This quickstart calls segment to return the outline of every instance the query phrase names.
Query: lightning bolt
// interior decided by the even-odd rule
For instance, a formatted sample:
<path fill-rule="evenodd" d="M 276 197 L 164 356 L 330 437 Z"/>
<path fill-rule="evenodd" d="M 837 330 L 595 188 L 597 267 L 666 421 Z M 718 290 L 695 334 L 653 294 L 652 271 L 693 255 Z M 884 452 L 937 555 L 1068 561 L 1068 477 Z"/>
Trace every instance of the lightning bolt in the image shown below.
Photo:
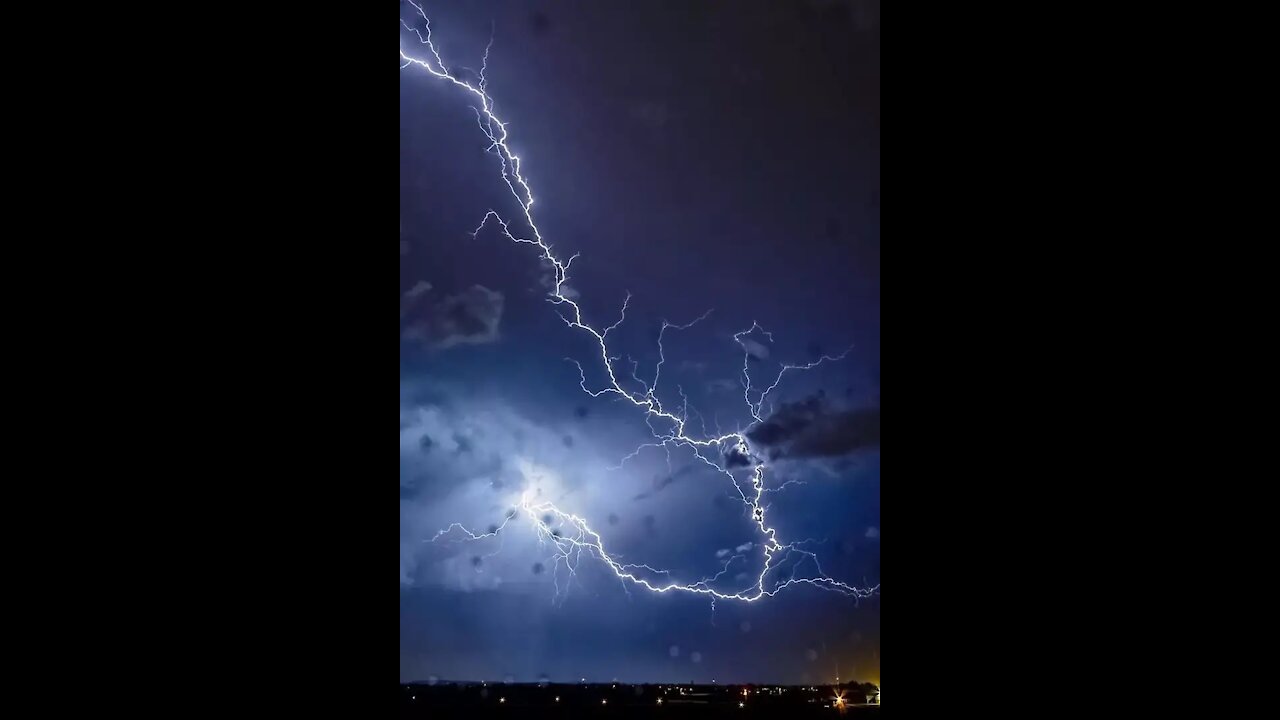
<path fill-rule="evenodd" d="M 802 371 L 842 359 L 850 350 L 803 365 L 784 364 L 768 386 L 762 388 L 753 381 L 748 364 L 752 354 L 744 340 L 757 331 L 772 340 L 772 335 L 757 324 L 732 336 L 744 351 L 742 376 L 743 398 L 754 421 L 748 428 L 716 435 L 706 433 L 704 420 L 698 413 L 703 432 L 697 436 L 688 429 L 691 408 L 681 387 L 682 405 L 669 410 L 657 395 L 665 354 L 662 343 L 666 330 L 687 330 L 708 316 L 710 311 L 682 325 L 664 321 L 658 337 L 658 360 L 651 381 L 642 380 L 634 360 L 628 378 L 637 384 L 629 389 L 615 364 L 621 359 L 609 353 L 609 335 L 625 322 L 631 296 L 628 292 L 617 321 L 601 330 L 587 323 L 575 293 L 566 287 L 569 269 L 578 254 L 561 261 L 545 239 L 533 216 L 534 194 L 522 170 L 521 158 L 510 149 L 507 124 L 496 114 L 485 76 L 492 39 L 486 48 L 480 72 L 470 70 L 474 83 L 448 68 L 433 40 L 429 17 L 415 0 L 402 0 L 412 6 L 424 24 L 425 33 L 401 17 L 401 25 L 415 36 L 428 55 L 414 56 L 400 48 L 401 70 L 414 67 L 451 84 L 472 100 L 478 126 L 489 142 L 487 149 L 499 158 L 501 178 L 520 208 L 522 229 L 518 235 L 496 210 L 489 210 L 472 233 L 473 238 L 492 223 L 509 242 L 533 245 L 542 260 L 552 268 L 554 285 L 546 297 L 567 327 L 593 338 L 607 382 L 594 388 L 588 386 L 585 369 L 577 359 L 565 358 L 578 367 L 581 390 L 593 398 L 609 395 L 637 407 L 655 438 L 622 459 L 618 467 L 648 448 L 663 448 L 669 461 L 672 447 L 689 449 L 697 459 L 730 479 L 763 540 L 764 565 L 752 584 L 735 590 L 715 586 L 734 561 L 745 559 L 740 553 L 728 559 L 719 573 L 691 583 L 673 580 L 669 571 L 627 562 L 607 550 L 604 540 L 583 517 L 565 511 L 548 501 L 535 501 L 527 489 L 499 526 L 478 534 L 455 522 L 437 533 L 428 543 L 460 534 L 465 541 L 477 541 L 498 536 L 517 515 L 529 519 L 540 543 L 550 547 L 554 560 L 556 594 L 560 597 L 559 570 L 564 567 L 572 578 L 583 558 L 592 558 L 610 569 L 625 589 L 636 587 L 658 594 L 687 593 L 717 600 L 755 602 L 795 585 L 808 585 L 861 599 L 879 592 L 879 586 L 857 587 L 826 576 L 815 553 L 798 547 L 810 540 L 783 543 L 766 520 L 767 506 L 760 503 L 765 493 L 779 491 L 796 480 L 770 490 L 765 487 L 765 464 L 751 454 L 746 432 L 760 422 L 769 396 L 789 371 Z M 703 454 L 713 448 L 723 456 L 726 449 L 755 460 L 750 490 L 745 490 L 733 473 Z"/>

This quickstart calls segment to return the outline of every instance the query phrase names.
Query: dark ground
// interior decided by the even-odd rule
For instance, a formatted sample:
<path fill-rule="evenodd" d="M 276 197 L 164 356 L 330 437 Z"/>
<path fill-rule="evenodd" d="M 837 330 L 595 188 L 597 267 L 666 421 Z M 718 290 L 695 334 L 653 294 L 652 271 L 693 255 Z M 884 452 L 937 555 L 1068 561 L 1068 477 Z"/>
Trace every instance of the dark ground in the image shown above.
<path fill-rule="evenodd" d="M 879 718 L 879 705 L 855 705 L 866 700 L 855 690 L 845 690 L 847 706 L 843 710 L 833 706 L 835 691 L 832 687 L 762 686 L 629 685 L 621 683 L 596 685 L 478 684 L 438 684 L 401 684 L 400 713 L 401 718 L 476 717 L 622 717 L 829 717 Z"/>

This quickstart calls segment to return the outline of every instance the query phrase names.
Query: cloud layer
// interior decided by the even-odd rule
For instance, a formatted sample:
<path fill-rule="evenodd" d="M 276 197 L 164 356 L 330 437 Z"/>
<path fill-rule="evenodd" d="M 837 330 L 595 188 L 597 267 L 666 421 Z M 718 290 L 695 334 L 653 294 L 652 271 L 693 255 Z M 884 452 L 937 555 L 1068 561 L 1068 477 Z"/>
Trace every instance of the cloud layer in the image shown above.
<path fill-rule="evenodd" d="M 764 421 L 747 432 L 747 437 L 753 442 L 769 447 L 771 456 L 796 458 L 841 456 L 865 448 L 878 447 L 880 440 L 880 408 L 876 407 L 842 410 L 831 407 L 820 393 L 799 402 L 784 404 Z"/>
<path fill-rule="evenodd" d="M 422 300 L 431 290 L 430 283 L 420 282 L 406 294 L 402 302 L 402 317 L 407 317 L 409 322 L 405 332 L 406 336 L 422 340 L 435 349 L 445 349 L 461 345 L 475 345 L 495 342 L 499 337 L 499 329 L 504 307 L 504 297 L 502 293 L 477 284 L 459 294 L 446 297 L 433 303 L 427 303 Z"/>

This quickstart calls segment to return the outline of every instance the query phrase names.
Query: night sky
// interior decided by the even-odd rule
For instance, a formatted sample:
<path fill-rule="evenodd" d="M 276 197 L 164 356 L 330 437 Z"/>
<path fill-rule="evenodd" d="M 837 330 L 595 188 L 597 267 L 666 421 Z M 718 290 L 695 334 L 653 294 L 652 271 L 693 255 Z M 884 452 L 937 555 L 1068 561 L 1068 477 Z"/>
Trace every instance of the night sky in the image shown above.
<path fill-rule="evenodd" d="M 660 396 L 679 405 L 679 385 L 710 429 L 744 430 L 758 455 L 770 456 L 765 485 L 803 481 L 769 497 L 769 521 L 784 542 L 808 539 L 828 576 L 858 586 L 880 584 L 879 307 L 879 3 L 858 1 L 680 2 L 424 2 L 437 46 L 450 69 L 477 68 L 493 33 L 486 80 L 535 195 L 537 225 L 562 259 L 579 252 L 568 281 L 590 324 L 613 324 L 629 291 L 627 320 L 610 339 L 621 368 L 652 376 L 662 320 L 683 324 L 713 309 L 709 318 L 685 331 L 667 331 Z M 520 217 L 464 92 L 413 67 L 400 70 L 400 680 L 461 679 L 779 682 L 880 681 L 880 596 L 860 600 L 800 584 L 750 604 L 625 587 L 600 563 L 584 559 L 571 583 L 554 573 L 549 551 L 519 517 L 492 540 L 426 542 L 455 521 L 481 533 L 497 523 L 534 481 L 561 508 L 586 518 L 611 550 L 631 562 L 665 568 L 686 583 L 720 571 L 724 552 L 761 540 L 728 480 L 681 449 L 644 451 L 620 469 L 610 469 L 651 436 L 642 412 L 624 402 L 584 395 L 572 357 L 582 362 L 590 386 L 599 385 L 599 353 L 547 303 L 547 271 L 531 246 L 510 243 L 491 227 L 469 236 L 489 209 Z M 781 362 L 803 363 L 853 347 L 843 360 L 784 377 L 756 427 L 742 399 L 743 350 L 731 337 L 755 321 L 773 334 L 773 343 L 757 333 L 749 366 L 755 377 L 773 379 Z M 759 553 L 721 578 L 727 588 L 761 567 Z M 425 55 L 415 36 L 401 28 L 401 47 Z M 420 24 L 411 5 L 401 3 L 401 17 Z"/>

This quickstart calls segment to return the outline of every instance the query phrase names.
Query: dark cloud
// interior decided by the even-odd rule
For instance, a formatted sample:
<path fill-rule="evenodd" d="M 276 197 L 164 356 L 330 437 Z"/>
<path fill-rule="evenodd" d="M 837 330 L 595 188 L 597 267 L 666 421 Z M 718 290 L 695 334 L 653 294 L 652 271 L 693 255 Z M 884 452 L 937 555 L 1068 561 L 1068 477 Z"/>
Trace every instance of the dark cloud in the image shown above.
<path fill-rule="evenodd" d="M 434 443 L 430 436 L 426 434 L 423 434 L 419 441 L 419 445 L 422 451 L 426 452 L 430 450 L 434 444 Z"/>
<path fill-rule="evenodd" d="M 607 517 L 607 520 L 610 525 L 616 526 L 620 520 L 618 515 L 614 513 L 610 513 Z"/>
<path fill-rule="evenodd" d="M 652 488 L 636 495 L 633 499 L 633 501 L 643 500 L 652 497 L 674 483 L 679 479 L 695 472 L 699 469 L 697 464 L 692 463 L 681 468 L 671 475 L 661 475 L 654 478 L 652 482 Z"/>
<path fill-rule="evenodd" d="M 539 575 L 543 573 L 545 569 L 544 563 L 540 562 L 535 562 L 532 566 L 532 571 L 535 575 Z"/>
<path fill-rule="evenodd" d="M 638 494 L 632 499 L 637 501 L 651 497 L 673 483 L 676 479 L 674 475 L 660 476 L 654 479 L 652 489 Z"/>
<path fill-rule="evenodd" d="M 725 454 L 724 465 L 726 469 L 732 469 L 740 467 L 750 467 L 754 464 L 755 460 L 750 454 L 739 451 L 735 446 Z"/>
<path fill-rule="evenodd" d="M 544 35 L 551 31 L 552 23 L 548 15 L 541 11 L 534 11 L 530 17 L 530 24 L 533 31 L 536 35 Z"/>
<path fill-rule="evenodd" d="M 651 514 L 644 516 L 642 521 L 645 529 L 651 535 L 656 535 L 656 529 L 657 521 L 655 516 Z"/>
<path fill-rule="evenodd" d="M 880 407 L 839 410 L 832 408 L 821 394 L 802 401 L 785 404 L 761 423 L 746 433 L 751 442 L 770 447 L 770 457 L 836 457 L 861 449 L 878 446 L 880 439 Z"/>
<path fill-rule="evenodd" d="M 408 313 L 409 325 L 405 332 L 407 336 L 421 339 L 435 349 L 444 349 L 467 344 L 483 344 L 495 342 L 499 336 L 499 327 L 504 307 L 503 294 L 480 285 L 475 285 L 460 294 L 447 297 L 423 308 Z M 426 290 L 418 290 L 426 283 L 419 283 L 407 298 L 410 304 L 425 294 Z"/>
<path fill-rule="evenodd" d="M 574 441 L 573 437 L 569 435 L 565 435 L 562 439 L 563 445 L 568 448 L 572 448 L 574 445 Z"/>
<path fill-rule="evenodd" d="M 575 409 L 575 416 L 580 419 L 585 419 L 589 414 L 589 409 L 584 406 L 577 406 Z"/>

